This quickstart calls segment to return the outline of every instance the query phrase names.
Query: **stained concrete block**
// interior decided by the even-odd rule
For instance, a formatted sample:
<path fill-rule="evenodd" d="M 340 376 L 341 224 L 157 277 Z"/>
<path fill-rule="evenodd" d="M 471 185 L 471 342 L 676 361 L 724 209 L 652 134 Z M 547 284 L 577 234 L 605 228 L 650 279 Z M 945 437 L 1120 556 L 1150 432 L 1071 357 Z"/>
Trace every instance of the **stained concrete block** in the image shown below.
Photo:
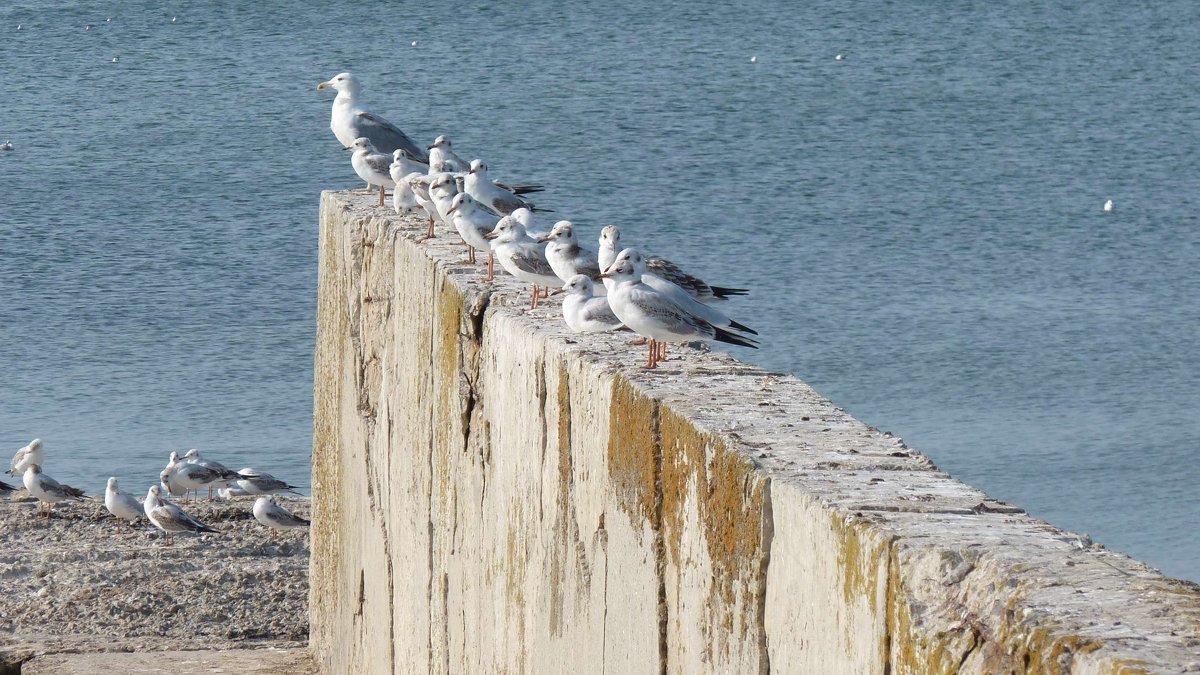
<path fill-rule="evenodd" d="M 555 304 L 530 311 L 526 288 L 508 276 L 484 283 L 480 269 L 462 264 L 462 246 L 449 234 L 418 244 L 424 223 L 371 207 L 371 198 L 327 192 L 322 197 L 315 405 L 313 554 L 311 578 L 312 650 L 324 672 L 389 673 L 428 672 L 801 672 L 808 673 L 1179 672 L 1200 661 L 1200 596 L 1195 585 L 1170 579 L 1127 557 L 1103 550 L 948 477 L 920 453 L 846 414 L 795 378 L 769 373 L 722 354 L 679 348 L 657 372 L 645 372 L 627 334 L 569 335 Z"/>

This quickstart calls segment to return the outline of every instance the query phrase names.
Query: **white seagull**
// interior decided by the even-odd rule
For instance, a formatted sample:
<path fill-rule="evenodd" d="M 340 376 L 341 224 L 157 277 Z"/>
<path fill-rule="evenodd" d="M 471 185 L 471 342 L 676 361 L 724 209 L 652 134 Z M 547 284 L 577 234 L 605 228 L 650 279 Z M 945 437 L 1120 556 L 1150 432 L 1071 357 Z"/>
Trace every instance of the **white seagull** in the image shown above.
<path fill-rule="evenodd" d="M 7 140 L 4 144 L 0 144 L 0 151 L 13 151 L 14 147 L 11 140 Z"/>
<path fill-rule="evenodd" d="M 40 465 L 32 464 L 27 466 L 23 475 L 23 483 L 27 491 L 39 500 L 39 515 L 45 513 L 46 517 L 50 517 L 53 510 L 53 505 L 59 502 L 71 500 L 77 500 L 83 497 L 83 491 L 73 487 L 61 484 L 41 471 Z"/>
<path fill-rule="evenodd" d="M 242 493 L 250 495 L 268 495 L 283 492 L 291 492 L 295 494 L 300 494 L 295 488 L 284 481 L 278 479 L 270 474 L 258 471 L 252 468 L 242 468 L 238 473 L 243 477 L 233 483 L 231 487 L 236 486 Z"/>
<path fill-rule="evenodd" d="M 117 528 L 119 532 L 121 521 L 136 522 L 144 515 L 143 507 L 134 497 L 120 491 L 116 477 L 109 477 L 105 493 L 105 506 L 109 513 L 117 518 Z"/>
<path fill-rule="evenodd" d="M 568 279 L 562 288 L 553 292 L 552 295 L 567 293 L 562 304 L 564 320 L 572 331 L 578 333 L 605 332 L 620 329 L 623 325 L 613 312 L 606 297 L 594 297 L 594 282 L 585 274 L 579 274 Z"/>
<path fill-rule="evenodd" d="M 379 185 L 379 206 L 384 207 L 385 187 L 396 187 L 390 175 L 391 160 L 389 156 L 378 151 L 367 137 L 360 137 L 354 141 L 349 149 L 353 151 L 351 163 L 356 173 L 371 186 Z"/>
<path fill-rule="evenodd" d="M 658 342 L 704 340 L 714 340 L 747 347 L 758 348 L 754 341 L 716 326 L 676 303 L 676 298 L 667 295 L 643 282 L 642 273 L 634 263 L 620 261 L 618 255 L 618 261 L 602 277 L 613 279 L 615 283 L 608 296 L 608 301 L 615 315 L 631 330 L 650 340 L 647 368 L 655 368 L 660 358 L 656 347 Z M 704 306 L 684 294 L 694 305 Z"/>
<path fill-rule="evenodd" d="M 256 520 L 272 529 L 272 539 L 277 538 L 277 532 L 295 528 L 308 528 L 310 524 L 309 520 L 295 515 L 275 502 L 275 498 L 271 496 L 264 496 L 257 499 L 253 508 L 253 514 Z"/>
<path fill-rule="evenodd" d="M 532 210 L 537 210 L 530 202 L 517 195 L 514 191 L 501 186 L 489 179 L 487 166 L 482 160 L 476 159 L 471 162 L 469 172 L 465 179 L 465 191 L 481 203 L 499 214 L 507 215 L 522 207 Z"/>
<path fill-rule="evenodd" d="M 451 224 L 448 212 L 454 197 L 460 192 L 457 181 L 452 173 L 442 173 L 434 176 L 429 184 L 429 194 L 441 222 Z"/>
<path fill-rule="evenodd" d="M 531 308 L 537 308 L 540 297 L 539 286 L 554 287 L 561 287 L 562 283 L 546 260 L 544 246 L 528 236 L 522 224 L 509 216 L 500 219 L 496 227 L 484 237 L 493 243 L 492 253 L 504 269 L 518 279 L 533 284 Z"/>
<path fill-rule="evenodd" d="M 40 465 L 44 463 L 44 452 L 41 439 L 34 439 L 28 444 L 17 451 L 14 455 L 10 464 L 9 476 L 21 476 L 30 465 Z"/>
<path fill-rule="evenodd" d="M 172 532 L 216 532 L 216 530 L 197 521 L 178 506 L 161 497 L 161 488 L 157 484 L 149 488 L 147 496 L 143 503 L 143 511 L 152 524 L 166 534 L 168 544 L 172 543 Z"/>
<path fill-rule="evenodd" d="M 453 172 L 458 173 L 467 172 L 470 168 L 469 164 L 455 153 L 452 148 L 450 139 L 444 135 L 439 135 L 428 149 L 430 172 Z"/>
<path fill-rule="evenodd" d="M 724 300 L 731 296 L 745 295 L 749 293 L 748 289 L 711 286 L 698 277 L 688 274 L 672 262 L 657 256 L 647 255 L 645 259 L 648 272 L 678 285 L 701 302 L 710 302 L 714 300 Z M 608 225 L 603 228 L 599 239 L 598 260 L 602 270 L 607 269 L 614 261 L 618 252 L 622 250 L 620 243 L 620 231 L 615 225 Z"/>
<path fill-rule="evenodd" d="M 556 223 L 550 232 L 539 240 L 546 243 L 546 258 L 556 275 L 564 282 L 581 273 L 593 279 L 598 279 L 601 271 L 596 252 L 579 245 L 574 233 L 573 224 L 565 219 Z"/>
<path fill-rule="evenodd" d="M 491 243 L 484 237 L 494 229 L 499 219 L 496 215 L 482 208 L 468 193 L 458 193 L 453 199 L 451 205 L 447 212 L 457 231 L 468 246 L 468 262 L 472 264 L 476 262 L 476 250 L 489 253 L 487 281 L 494 279 L 494 259 Z"/>
<path fill-rule="evenodd" d="M 358 100 L 362 89 L 357 79 L 350 73 L 344 72 L 317 86 L 318 90 L 332 88 L 338 92 L 333 103 L 330 128 L 344 147 L 348 147 L 359 137 L 367 137 L 379 151 L 389 155 L 397 149 L 404 149 L 413 160 L 428 164 L 428 154 L 400 129 L 381 117 L 364 109 Z"/>
<path fill-rule="evenodd" d="M 1109 213 L 1113 211 L 1114 207 L 1113 201 L 1110 199 L 1105 202 L 1103 209 L 1104 213 Z"/>
<path fill-rule="evenodd" d="M 407 178 L 413 174 L 421 174 L 425 173 L 419 164 L 411 160 L 403 149 L 397 149 L 393 154 L 393 160 L 389 168 L 389 174 L 395 186 L 393 196 L 393 209 L 398 214 L 416 209 L 418 205 L 410 183 Z"/>

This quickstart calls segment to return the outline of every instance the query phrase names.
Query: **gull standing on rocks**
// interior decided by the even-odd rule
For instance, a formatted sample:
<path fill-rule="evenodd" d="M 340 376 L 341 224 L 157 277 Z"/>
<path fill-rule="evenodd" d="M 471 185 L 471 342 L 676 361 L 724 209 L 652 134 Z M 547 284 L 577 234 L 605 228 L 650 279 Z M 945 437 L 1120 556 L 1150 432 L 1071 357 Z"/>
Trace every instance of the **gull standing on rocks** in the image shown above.
<path fill-rule="evenodd" d="M 386 187 L 395 187 L 390 174 L 391 161 L 388 155 L 378 152 L 367 137 L 361 137 L 356 139 L 348 150 L 353 150 L 352 165 L 357 174 L 371 186 L 379 185 L 379 207 L 384 206 L 385 192 Z"/>
<path fill-rule="evenodd" d="M 465 191 L 485 206 L 502 215 L 507 215 L 522 207 L 532 210 L 538 210 L 531 203 L 520 197 L 512 191 L 501 186 L 489 179 L 487 166 L 482 160 L 476 159 L 471 162 L 469 172 L 465 179 Z"/>
<path fill-rule="evenodd" d="M 554 291 L 551 295 L 566 293 L 562 305 L 564 320 L 572 331 L 578 333 L 605 332 L 616 330 L 624 326 L 610 308 L 607 297 L 594 297 L 594 285 L 591 279 L 582 273 L 569 278 L 561 289 Z"/>
<path fill-rule="evenodd" d="M 489 253 L 487 282 L 494 278 L 494 256 L 490 242 L 484 237 L 495 228 L 499 218 L 482 208 L 468 193 L 458 193 L 454 198 L 447 212 L 463 240 L 468 246 L 468 262 L 472 264 L 476 262 L 476 250 Z"/>
<path fill-rule="evenodd" d="M 421 165 L 411 160 L 403 149 L 396 149 L 393 154 L 393 161 L 389 168 L 389 174 L 394 184 L 393 203 L 394 211 L 398 214 L 415 209 L 418 205 L 408 178 L 412 174 L 419 175 L 425 173 L 421 169 Z"/>
<path fill-rule="evenodd" d="M 39 500 L 39 516 L 44 512 L 47 518 L 51 516 L 54 504 L 63 501 L 80 499 L 84 495 L 83 491 L 73 487 L 61 484 L 41 471 L 40 465 L 36 464 L 27 465 L 23 478 L 23 483 L 27 491 Z M 44 506 L 48 509 L 43 511 Z"/>
<path fill-rule="evenodd" d="M 279 531 L 295 528 L 308 528 L 310 524 L 309 520 L 295 515 L 282 506 L 278 505 L 273 496 L 264 496 L 257 499 L 253 508 L 253 514 L 256 520 L 272 529 L 272 539 L 277 538 Z"/>
<path fill-rule="evenodd" d="M 580 273 L 594 279 L 598 279 L 601 271 L 596 253 L 579 245 L 574 233 L 573 224 L 565 219 L 556 223 L 550 232 L 539 240 L 546 243 L 546 258 L 556 275 L 565 282 Z M 604 295 L 602 286 L 600 295 Z"/>
<path fill-rule="evenodd" d="M 150 487 L 146 498 L 143 503 L 143 509 L 146 516 L 151 523 L 166 534 L 168 544 L 173 543 L 172 532 L 216 532 L 216 530 L 197 521 L 180 507 L 161 497 L 161 490 L 160 486 L 155 485 Z"/>
<path fill-rule="evenodd" d="M 493 242 L 493 254 L 504 269 L 518 279 L 532 284 L 532 301 L 531 308 L 537 308 L 540 297 L 539 286 L 560 287 L 562 282 L 554 272 L 546 259 L 544 246 L 528 236 L 525 231 L 524 226 L 510 216 L 500 219 L 495 228 L 484 238 Z"/>
<path fill-rule="evenodd" d="M 648 273 L 667 280 L 679 286 L 701 302 L 710 302 L 714 300 L 724 300 L 731 296 L 745 295 L 749 293 L 748 289 L 711 286 L 699 278 L 686 273 L 672 262 L 657 256 L 647 255 L 645 259 Z M 620 231 L 615 225 L 607 225 L 602 229 L 599 241 L 598 259 L 601 270 L 606 269 L 612 264 L 620 250 Z"/>
<path fill-rule="evenodd" d="M 429 163 L 428 154 L 416 143 L 397 127 L 381 117 L 364 109 L 358 101 L 362 86 L 352 74 L 344 72 L 317 86 L 318 90 L 332 88 L 338 92 L 333 102 L 330 128 L 344 148 L 351 146 L 357 138 L 366 137 L 381 152 L 389 154 L 398 149 L 404 149 L 412 159 L 421 163 Z"/>
<path fill-rule="evenodd" d="M 671 341 L 714 340 L 757 349 L 755 341 L 716 326 L 678 304 L 675 299 L 644 283 L 642 271 L 634 263 L 620 260 L 618 255 L 618 260 L 602 277 L 613 279 L 615 283 L 607 298 L 614 313 L 625 325 L 638 334 L 650 340 L 647 368 L 656 368 L 660 358 L 656 343 Z M 684 296 L 694 305 L 705 306 L 693 300 L 684 292 Z"/>
<path fill-rule="evenodd" d="M 135 522 L 142 517 L 144 513 L 142 505 L 132 496 L 120 491 L 116 477 L 109 477 L 105 493 L 105 506 L 109 513 L 117 518 L 117 528 L 119 532 L 121 521 Z"/>
<path fill-rule="evenodd" d="M 450 140 L 446 135 L 439 135 L 428 149 L 430 172 L 453 172 L 458 173 L 467 172 L 470 168 L 469 164 L 453 151 Z"/>
<path fill-rule="evenodd" d="M 186 496 L 187 491 L 173 479 L 174 469 L 182 462 L 177 452 L 171 451 L 168 464 L 160 474 L 160 481 L 171 497 Z"/>
<path fill-rule="evenodd" d="M 208 459 L 202 456 L 198 449 L 193 448 L 188 450 L 183 457 L 183 462 L 191 464 L 195 464 L 226 474 L 231 475 L 237 474 L 221 463 L 214 460 Z M 215 483 L 209 486 L 209 498 L 211 501 L 214 485 L 221 487 L 219 483 Z"/>
<path fill-rule="evenodd" d="M 238 471 L 239 475 L 244 476 L 233 484 L 244 494 L 253 495 L 268 495 L 283 492 L 291 492 L 295 494 L 300 494 L 295 488 L 284 481 L 278 479 L 270 474 L 258 471 L 252 468 L 243 468 Z"/>
<path fill-rule="evenodd" d="M 9 476 L 21 476 L 25 471 L 27 467 L 35 464 L 39 465 L 43 464 L 44 454 L 41 439 L 34 439 L 27 445 L 19 449 L 14 455 L 10 464 Z"/>

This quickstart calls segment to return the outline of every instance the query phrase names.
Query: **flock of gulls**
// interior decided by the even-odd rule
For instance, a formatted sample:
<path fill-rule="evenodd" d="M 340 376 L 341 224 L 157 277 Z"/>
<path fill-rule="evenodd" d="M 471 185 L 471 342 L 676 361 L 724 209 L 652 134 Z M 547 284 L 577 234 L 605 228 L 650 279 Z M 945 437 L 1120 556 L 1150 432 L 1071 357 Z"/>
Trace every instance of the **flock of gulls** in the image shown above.
<path fill-rule="evenodd" d="M 344 71 L 316 88 L 335 90 L 330 128 L 345 150 L 352 152 L 351 165 L 370 191 L 379 188 L 379 207 L 386 207 L 386 189 L 392 189 L 392 208 L 398 213 L 424 213 L 429 217 L 426 238 L 435 237 L 437 224 L 455 230 L 467 247 L 467 262 L 476 264 L 476 252 L 488 254 L 487 281 L 494 278 L 496 263 L 514 277 L 531 285 L 531 308 L 550 295 L 565 294 L 561 308 L 566 324 L 574 332 L 598 332 L 628 329 L 641 336 L 634 344 L 648 343 L 647 369 L 666 359 L 667 342 L 717 341 L 757 349 L 756 331 L 730 318 L 710 303 L 749 293 L 746 289 L 713 286 L 663 258 L 643 254 L 636 248 L 621 247 L 619 228 L 609 224 L 600 232 L 597 251 L 581 245 L 572 222 L 560 219 L 547 231 L 539 231 L 534 219 L 539 210 L 527 196 L 544 190 L 540 185 L 510 185 L 491 178 L 487 164 L 478 158 L 468 162 L 455 153 L 450 139 L 443 134 L 423 149 L 399 128 L 361 106 L 361 83 L 351 74 Z"/>
<path fill-rule="evenodd" d="M 173 542 L 172 535 L 179 532 L 217 532 L 213 528 L 201 523 L 172 501 L 171 497 L 183 497 L 187 502 L 188 492 L 208 488 L 210 501 L 214 488 L 222 498 L 259 495 L 252 509 L 255 520 L 272 529 L 272 538 L 277 537 L 278 531 L 308 527 L 309 521 L 290 512 L 275 501 L 275 495 L 282 492 L 295 492 L 295 487 L 268 474 L 249 468 L 233 471 L 218 462 L 204 458 L 195 448 L 181 456 L 172 451 L 167 467 L 160 473 L 160 483 L 149 487 L 145 500 L 139 503 L 135 497 L 120 490 L 117 478 L 109 477 L 105 491 L 104 504 L 108 512 L 116 518 L 118 530 L 123 522 L 133 524 L 143 517 L 166 535 L 168 545 Z M 16 452 L 10 464 L 9 475 L 22 477 L 24 487 L 39 503 L 39 515 L 51 516 L 55 503 L 89 498 L 81 489 L 60 483 L 42 471 L 45 453 L 41 439 L 35 439 Z M 15 487 L 0 480 L 0 493 L 14 491 Z"/>

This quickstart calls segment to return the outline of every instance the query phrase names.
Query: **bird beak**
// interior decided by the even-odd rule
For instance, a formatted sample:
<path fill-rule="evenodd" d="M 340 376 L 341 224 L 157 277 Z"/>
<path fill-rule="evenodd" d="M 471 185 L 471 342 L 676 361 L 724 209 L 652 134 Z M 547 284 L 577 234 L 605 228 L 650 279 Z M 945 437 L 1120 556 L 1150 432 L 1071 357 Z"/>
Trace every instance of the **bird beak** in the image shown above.
<path fill-rule="evenodd" d="M 607 271 L 601 274 L 600 274 L 598 278 L 602 279 L 611 278 L 613 276 L 611 272 Z"/>
<path fill-rule="evenodd" d="M 437 145 L 436 143 L 428 146 L 427 145 L 427 150 L 431 150 L 438 146 Z"/>
<path fill-rule="evenodd" d="M 552 296 L 561 294 L 565 292 L 565 288 L 560 288 L 550 292 L 549 296 L 550 295 Z"/>
<path fill-rule="evenodd" d="M 484 235 L 484 239 L 487 240 L 492 240 L 497 239 L 499 235 L 497 233 L 493 232 L 488 232 L 488 233 Z"/>
<path fill-rule="evenodd" d="M 453 213 L 458 210 L 458 206 L 454 206 L 447 210 L 448 215 Z"/>
<path fill-rule="evenodd" d="M 348 146 L 342 149 L 345 151 L 350 151 L 354 150 L 354 146 Z"/>
<path fill-rule="evenodd" d="M 318 84 L 317 89 L 318 90 L 322 90 L 332 86 L 330 82 L 326 81 Z"/>
<path fill-rule="evenodd" d="M 545 242 L 549 241 L 552 237 L 549 233 L 538 238 L 537 239 L 538 242 Z"/>

